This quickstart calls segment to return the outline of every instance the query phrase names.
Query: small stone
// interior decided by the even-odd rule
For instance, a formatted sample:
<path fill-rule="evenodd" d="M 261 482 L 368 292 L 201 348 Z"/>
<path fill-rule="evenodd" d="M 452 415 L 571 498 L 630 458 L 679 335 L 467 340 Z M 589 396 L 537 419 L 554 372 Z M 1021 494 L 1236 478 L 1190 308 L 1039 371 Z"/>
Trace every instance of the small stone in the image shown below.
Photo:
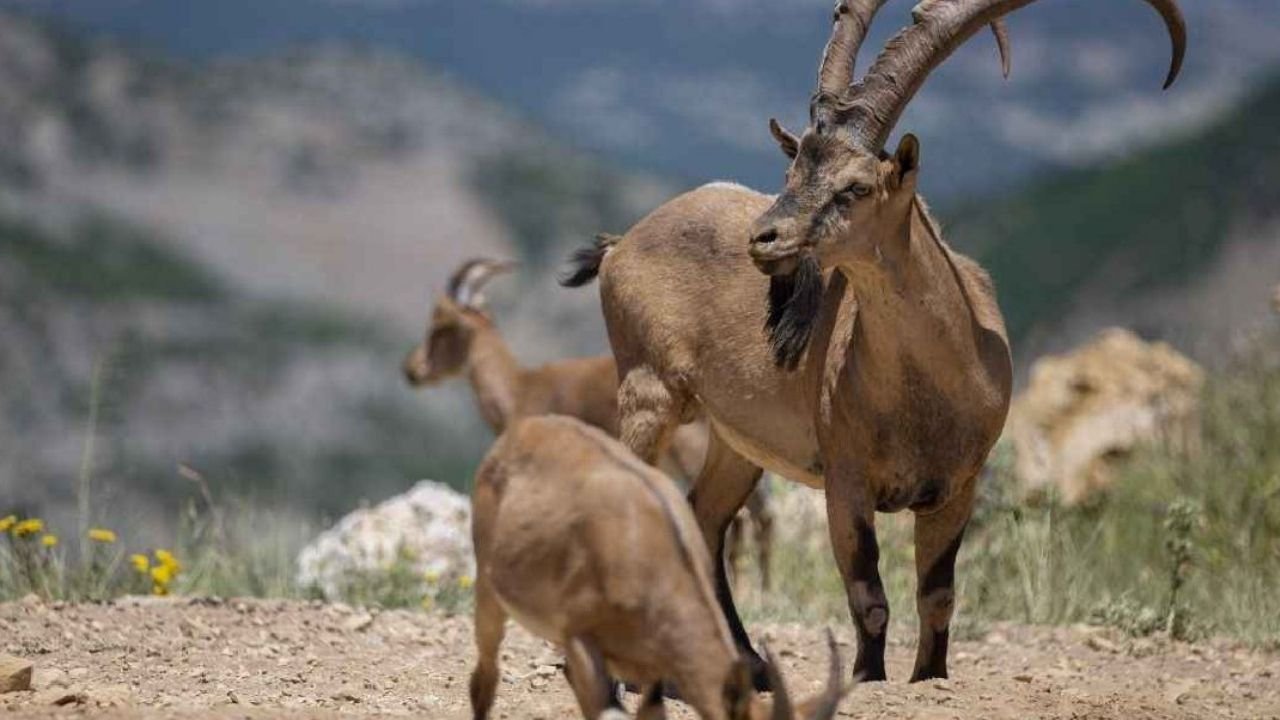
<path fill-rule="evenodd" d="M 27 690 L 31 688 L 32 677 L 34 667 L 32 663 L 16 656 L 0 655 L 0 694 Z"/>
<path fill-rule="evenodd" d="M 374 617 L 367 613 L 359 613 L 349 618 L 343 622 L 343 628 L 348 631 L 355 632 L 360 632 L 369 628 L 374 623 Z"/>
<path fill-rule="evenodd" d="M 50 667 L 35 669 L 32 680 L 32 687 L 39 690 L 66 685 L 67 675 L 64 671 L 59 669 Z"/>
<path fill-rule="evenodd" d="M 1085 642 L 1086 646 L 1096 651 L 1110 653 L 1114 654 L 1118 652 L 1118 648 L 1115 644 L 1104 638 L 1097 635 L 1092 635 Z"/>
<path fill-rule="evenodd" d="M 59 688 L 37 692 L 33 699 L 33 704 L 40 706 L 55 706 L 59 707 L 84 703 L 87 698 L 83 692 Z"/>
<path fill-rule="evenodd" d="M 1024 683 L 1031 683 L 1033 680 L 1033 675 L 1025 673 L 1021 673 L 1013 676 L 1013 680 Z"/>

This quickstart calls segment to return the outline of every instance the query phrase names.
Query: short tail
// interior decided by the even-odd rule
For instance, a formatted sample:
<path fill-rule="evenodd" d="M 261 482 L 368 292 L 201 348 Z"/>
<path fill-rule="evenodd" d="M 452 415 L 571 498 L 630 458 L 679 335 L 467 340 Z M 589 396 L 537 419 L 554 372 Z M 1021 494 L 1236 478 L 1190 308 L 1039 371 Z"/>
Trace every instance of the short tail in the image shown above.
<path fill-rule="evenodd" d="M 559 282 L 562 286 L 574 288 L 583 286 L 595 280 L 598 274 L 603 260 L 610 248 L 622 240 L 622 236 L 605 233 L 597 235 L 592 245 L 575 250 L 570 256 L 564 272 L 560 275 Z"/>

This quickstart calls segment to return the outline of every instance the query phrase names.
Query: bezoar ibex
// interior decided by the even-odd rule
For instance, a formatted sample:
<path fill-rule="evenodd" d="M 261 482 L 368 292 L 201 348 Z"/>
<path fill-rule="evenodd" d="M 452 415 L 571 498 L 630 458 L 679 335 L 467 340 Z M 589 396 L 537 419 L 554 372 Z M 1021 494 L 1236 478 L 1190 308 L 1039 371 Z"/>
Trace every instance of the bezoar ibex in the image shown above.
<path fill-rule="evenodd" d="M 598 273 L 604 314 L 620 374 L 621 435 L 625 444 L 645 460 L 657 456 L 679 420 L 700 409 L 713 426 L 707 461 L 689 499 L 714 558 L 720 556 L 724 529 L 764 468 L 826 491 L 830 537 L 860 643 L 855 668 L 867 681 L 885 679 L 884 654 L 889 609 L 879 573 L 875 512 L 914 511 L 919 637 L 912 681 L 945 676 L 956 557 L 974 502 L 976 476 L 1005 423 L 1012 378 L 1009 343 L 990 279 L 976 263 L 950 249 L 916 191 L 921 160 L 918 140 L 905 134 L 892 156 L 882 149 L 906 106 L 930 73 L 977 31 L 1032 0 L 925 0 L 913 8 L 914 23 L 892 38 L 863 78 L 854 84 L 855 58 L 874 14 L 886 0 L 839 0 L 810 108 L 811 126 L 798 138 L 771 120 L 770 128 L 790 162 L 781 194 L 770 197 L 733 184 L 713 183 L 671 200 L 635 225 L 620 242 L 601 242 L 577 256 L 566 284 L 582 284 Z M 752 663 L 757 688 L 768 686 L 765 663 L 752 651 L 722 572 L 716 584 L 731 630 Z M 1165 87 L 1178 75 L 1185 48 L 1185 23 L 1174 0 L 1145 0 L 1162 15 L 1175 48 Z"/>
<path fill-rule="evenodd" d="M 476 472 L 472 500 L 472 529 L 476 556 L 475 627 L 478 659 L 469 684 L 473 713 L 478 720 L 489 716 L 499 678 L 499 652 L 508 616 L 534 634 L 561 647 L 566 655 L 566 673 L 584 717 L 594 719 L 615 703 L 610 676 L 638 685 L 644 698 L 637 718 L 662 718 L 663 685 L 672 685 L 702 719 L 832 719 L 845 688 L 834 643 L 831 639 L 831 672 L 825 692 L 792 707 L 782 682 L 773 674 L 774 695 L 771 702 L 753 693 L 750 671 L 729 631 L 714 593 L 711 559 L 686 501 L 672 481 L 600 430 L 563 415 L 518 419 L 496 442 Z"/>
<path fill-rule="evenodd" d="M 413 387 L 429 386 L 466 373 L 482 416 L 496 436 L 518 418 L 551 413 L 573 416 L 616 437 L 618 433 L 618 369 L 612 356 L 566 359 L 531 368 L 521 366 L 492 319 L 483 296 L 484 286 L 496 276 L 512 271 L 517 265 L 511 261 L 477 258 L 462 263 L 451 276 L 445 292 L 437 298 L 422 342 L 414 346 L 403 361 L 403 373 Z M 705 458 L 708 432 L 704 421 L 696 419 L 678 429 L 659 465 L 683 483 L 694 479 Z M 747 517 L 752 527 L 762 584 L 768 589 L 773 520 L 764 488 L 749 499 Z M 744 536 L 744 519 L 735 517 L 735 537 Z M 736 552 L 744 543 L 735 541 L 733 548 Z"/>

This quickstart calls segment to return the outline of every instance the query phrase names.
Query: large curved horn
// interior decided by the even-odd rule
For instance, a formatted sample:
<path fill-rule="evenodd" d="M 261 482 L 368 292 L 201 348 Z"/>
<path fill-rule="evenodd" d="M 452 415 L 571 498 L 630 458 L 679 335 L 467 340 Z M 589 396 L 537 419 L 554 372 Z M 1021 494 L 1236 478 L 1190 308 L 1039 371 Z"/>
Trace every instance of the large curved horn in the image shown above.
<path fill-rule="evenodd" d="M 857 56 L 868 32 L 875 15 L 888 0 L 837 0 L 834 11 L 831 37 L 824 49 L 818 73 L 817 86 L 811 106 L 811 115 L 817 116 L 825 108 L 832 108 L 845 99 L 854 81 Z M 998 19 L 990 24 L 999 48 L 1003 74 L 1008 77 L 1011 65 L 1008 31 L 1002 20 Z"/>
<path fill-rule="evenodd" d="M 923 0 L 913 11 L 914 24 L 892 38 L 860 83 L 853 89 L 849 100 L 841 109 L 842 119 L 852 130 L 857 141 L 869 150 L 877 151 L 882 148 L 904 110 L 930 73 L 981 28 L 1035 0 Z M 1175 0 L 1144 0 L 1162 15 L 1172 43 L 1172 59 L 1164 87 L 1170 87 L 1179 74 L 1185 53 L 1186 43 L 1186 23 Z"/>
<path fill-rule="evenodd" d="M 767 645 L 764 649 L 767 663 L 765 670 L 773 695 L 773 706 L 770 716 L 770 720 L 794 720 L 794 713 L 785 683 L 779 671 L 777 661 Z"/>
<path fill-rule="evenodd" d="M 835 717 L 840 702 L 850 688 L 844 684 L 842 664 L 836 641 L 833 634 L 828 627 L 827 632 L 827 640 L 829 651 L 830 661 L 827 685 L 812 712 L 807 720 L 830 720 Z"/>
<path fill-rule="evenodd" d="M 448 285 L 448 296 L 458 304 L 467 307 L 480 307 L 483 303 L 483 297 L 480 292 L 484 285 L 495 276 L 513 270 L 516 266 L 516 262 L 483 258 L 476 258 L 464 262 L 451 276 Z"/>

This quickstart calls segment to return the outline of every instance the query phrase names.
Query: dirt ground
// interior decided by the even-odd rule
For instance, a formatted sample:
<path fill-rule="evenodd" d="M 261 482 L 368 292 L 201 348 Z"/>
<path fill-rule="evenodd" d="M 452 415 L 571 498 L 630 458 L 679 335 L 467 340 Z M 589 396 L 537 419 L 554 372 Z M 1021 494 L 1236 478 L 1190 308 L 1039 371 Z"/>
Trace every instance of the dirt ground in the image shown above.
<path fill-rule="evenodd" d="M 16 717 L 322 717 L 393 715 L 451 719 L 470 717 L 466 689 L 473 653 L 469 618 L 407 611 L 369 612 L 340 605 L 283 601 L 125 598 L 105 605 L 46 604 L 35 600 L 0 605 L 0 651 L 35 662 L 34 690 L 0 695 L 0 713 Z M 954 643 L 951 655 L 952 680 L 907 685 L 914 640 L 900 636 L 890 643 L 890 682 L 859 685 L 843 703 L 841 717 L 866 718 L 1280 718 L 1280 655 L 1251 652 L 1224 642 L 1188 645 L 1150 639 L 1133 640 L 1096 628 L 1035 628 L 1001 624 L 979 640 Z M 514 628 L 504 647 L 504 671 L 495 716 L 503 718 L 574 718 L 572 696 L 557 668 L 554 648 Z M 793 693 L 806 694 L 820 689 L 826 659 L 821 628 L 774 624 L 752 629 L 778 653 Z M 852 654 L 850 627 L 836 628 L 848 664 Z M 684 708 L 671 704 L 672 718 L 692 717 Z"/>

